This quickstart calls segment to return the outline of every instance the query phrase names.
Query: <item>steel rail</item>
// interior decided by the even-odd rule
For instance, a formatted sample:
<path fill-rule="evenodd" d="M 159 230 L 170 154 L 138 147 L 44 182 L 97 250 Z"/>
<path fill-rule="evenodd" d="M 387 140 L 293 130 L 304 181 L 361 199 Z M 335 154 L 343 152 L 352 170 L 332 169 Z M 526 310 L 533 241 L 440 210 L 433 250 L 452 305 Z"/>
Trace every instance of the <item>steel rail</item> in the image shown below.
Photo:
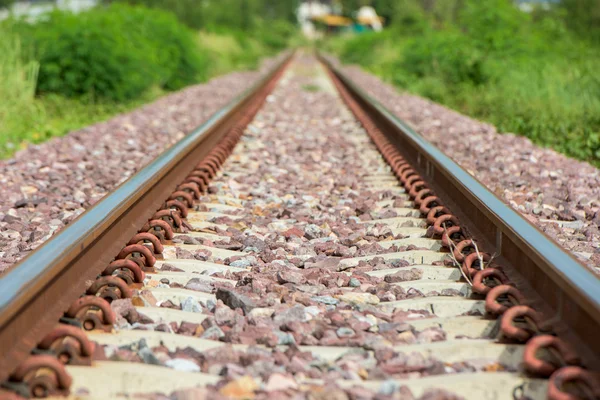
<path fill-rule="evenodd" d="M 565 338 L 576 350 L 588 367 L 594 369 L 600 369 L 600 343 L 597 339 L 597 334 L 600 330 L 600 281 L 596 275 L 564 250 L 560 246 L 507 205 L 464 169 L 362 90 L 343 71 L 320 53 L 320 60 L 343 84 L 374 121 L 378 127 L 422 176 L 427 179 L 429 184 L 484 246 L 487 251 L 496 255 L 499 264 L 509 267 L 509 274 L 528 298 L 544 302 L 539 306 L 553 326 L 556 333 Z"/>
<path fill-rule="evenodd" d="M 263 101 L 291 58 L 291 53 L 286 56 L 262 79 L 214 114 L 204 123 L 174 145 L 79 217 L 46 243 L 0 277 L 0 382 L 4 381 L 19 363 L 26 359 L 39 341 L 52 329 L 69 306 L 85 291 L 86 281 L 93 280 L 111 261 L 123 247 L 126 242 L 144 225 L 176 187 L 218 142 L 250 104 Z"/>

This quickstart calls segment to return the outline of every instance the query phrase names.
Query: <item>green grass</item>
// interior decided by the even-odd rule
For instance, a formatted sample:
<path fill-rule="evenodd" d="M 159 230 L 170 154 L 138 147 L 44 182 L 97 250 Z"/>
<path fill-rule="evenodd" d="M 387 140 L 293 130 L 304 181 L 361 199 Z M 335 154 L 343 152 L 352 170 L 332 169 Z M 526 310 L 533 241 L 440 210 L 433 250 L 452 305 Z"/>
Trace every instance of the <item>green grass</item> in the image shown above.
<path fill-rule="evenodd" d="M 244 38 L 243 42 L 231 34 L 201 31 L 199 34 L 199 40 L 200 46 L 210 54 L 209 74 L 213 76 L 237 70 L 252 69 L 256 69 L 261 58 L 272 53 L 264 44 L 253 38 Z"/>
<path fill-rule="evenodd" d="M 35 61 L 24 61 L 25 57 L 19 38 L 6 32 L 0 31 L 0 70 L 0 154 L 4 155 L 16 146 L 15 140 L 22 131 L 22 125 L 29 122 L 30 118 L 35 118 L 42 114 L 43 110 L 35 100 L 35 87 L 39 66 Z"/>
<path fill-rule="evenodd" d="M 37 144 L 91 124 L 109 119 L 117 114 L 129 111 L 154 100 L 168 92 L 155 85 L 141 93 L 133 99 L 119 101 L 95 98 L 87 95 L 70 98 L 54 93 L 43 93 L 36 95 L 36 85 L 40 64 L 35 60 L 31 49 L 24 50 L 19 37 L 9 24 L 0 24 L 0 158 L 9 158 L 17 151 L 25 148 L 30 144 Z M 198 45 L 203 56 L 211 60 L 205 78 L 209 78 L 236 70 L 256 69 L 261 58 L 274 54 L 277 49 L 271 48 L 257 38 L 243 36 L 236 32 L 208 33 L 203 31 L 198 34 Z"/>
<path fill-rule="evenodd" d="M 308 92 L 315 92 L 320 91 L 320 87 L 318 85 L 310 84 L 304 84 L 303 86 L 302 84 L 302 89 Z"/>
<path fill-rule="evenodd" d="M 158 97 L 165 92 L 156 88 L 149 90 L 136 100 L 120 103 L 104 101 L 100 102 L 85 98 L 73 99 L 54 94 L 46 94 L 36 98 L 35 93 L 36 80 L 39 66 L 36 61 L 23 61 L 30 59 L 27 52 L 23 50 L 19 38 L 8 30 L 4 30 L 0 27 L 0 90 L 0 158 L 7 158 L 30 143 L 40 143 L 53 137 L 63 135 L 72 130 L 107 119 L 116 114 L 128 111 Z"/>
<path fill-rule="evenodd" d="M 0 158 L 8 158 L 16 151 L 26 148 L 30 144 L 39 144 L 54 137 L 63 136 L 69 132 L 91 124 L 107 120 L 120 113 L 124 113 L 156 99 L 166 92 L 155 87 L 136 99 L 120 103 L 104 101 L 98 102 L 82 99 L 72 99 L 54 94 L 43 95 L 34 99 L 32 104 L 35 108 L 36 113 L 24 112 L 24 108 L 19 109 L 11 118 L 13 129 L 6 129 L 0 126 Z"/>
<path fill-rule="evenodd" d="M 320 45 L 327 50 L 339 56 L 343 62 L 357 64 L 403 90 L 423 96 L 479 119 L 492 123 L 502 132 L 510 132 L 526 136 L 538 145 L 552 148 L 567 155 L 600 166 L 600 49 L 594 44 L 562 30 L 557 20 L 534 21 L 526 20 L 517 26 L 507 27 L 500 25 L 493 30 L 474 19 L 483 12 L 462 22 L 459 30 L 450 24 L 440 29 L 429 28 L 417 33 L 404 31 L 399 27 L 392 27 L 385 32 L 333 38 Z M 508 7 L 505 11 L 510 17 L 515 11 Z M 477 33 L 469 34 L 470 29 L 481 29 Z"/>

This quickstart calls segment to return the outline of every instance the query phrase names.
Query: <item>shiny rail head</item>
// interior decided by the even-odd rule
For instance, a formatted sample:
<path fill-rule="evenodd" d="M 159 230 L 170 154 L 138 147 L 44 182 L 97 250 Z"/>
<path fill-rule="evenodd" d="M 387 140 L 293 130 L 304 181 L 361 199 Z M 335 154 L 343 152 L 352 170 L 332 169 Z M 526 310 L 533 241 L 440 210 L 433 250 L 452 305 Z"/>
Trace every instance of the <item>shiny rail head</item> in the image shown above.
<path fill-rule="evenodd" d="M 41 246 L 0 276 L 0 381 L 4 380 L 19 361 L 25 358 L 38 341 L 42 339 L 47 328 L 51 328 L 62 314 L 79 295 L 86 279 L 93 279 L 123 247 L 118 239 L 129 240 L 160 206 L 195 164 L 186 165 L 201 151 L 208 152 L 222 130 L 228 129 L 233 118 L 247 108 L 253 106 L 253 101 L 285 67 L 293 55 L 291 51 L 282 55 L 280 60 L 259 80 L 210 117 L 206 121 L 168 149 Z"/>
<path fill-rule="evenodd" d="M 438 191 L 446 194 L 445 198 L 459 196 L 465 203 L 455 202 L 469 226 L 477 228 L 477 224 L 486 224 L 487 229 L 479 230 L 476 235 L 491 243 L 496 255 L 506 259 L 548 305 L 559 319 L 564 321 L 581 338 L 591 338 L 592 332 L 600 328 L 600 279 L 590 270 L 506 204 L 469 173 L 359 87 L 326 57 L 319 53 L 320 60 L 350 91 L 380 125 L 380 129 L 390 137 L 402 142 L 403 146 L 397 149 L 414 165 L 422 170 L 422 175 L 434 185 L 438 184 Z M 600 366 L 600 361 L 596 361 L 596 366 Z M 583 340 L 587 344 L 593 342 Z M 582 310 L 585 314 L 579 315 Z"/>

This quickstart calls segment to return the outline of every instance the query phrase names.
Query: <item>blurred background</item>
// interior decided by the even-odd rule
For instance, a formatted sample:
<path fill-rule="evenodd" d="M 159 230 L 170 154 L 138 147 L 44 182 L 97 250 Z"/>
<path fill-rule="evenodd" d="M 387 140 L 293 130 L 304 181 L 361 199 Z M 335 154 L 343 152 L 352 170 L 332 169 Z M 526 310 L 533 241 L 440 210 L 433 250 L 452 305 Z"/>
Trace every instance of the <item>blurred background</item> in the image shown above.
<path fill-rule="evenodd" d="M 332 53 L 346 63 L 355 63 L 399 88 L 431 99 L 471 116 L 493 123 L 502 131 L 523 134 L 537 143 L 600 166 L 600 0 L 139 0 L 80 0 L 30 1 L 0 0 L 0 157 L 6 158 L 29 143 L 37 143 L 139 106 L 169 92 L 236 70 L 256 68 L 261 60 L 288 48 L 309 47 Z"/>

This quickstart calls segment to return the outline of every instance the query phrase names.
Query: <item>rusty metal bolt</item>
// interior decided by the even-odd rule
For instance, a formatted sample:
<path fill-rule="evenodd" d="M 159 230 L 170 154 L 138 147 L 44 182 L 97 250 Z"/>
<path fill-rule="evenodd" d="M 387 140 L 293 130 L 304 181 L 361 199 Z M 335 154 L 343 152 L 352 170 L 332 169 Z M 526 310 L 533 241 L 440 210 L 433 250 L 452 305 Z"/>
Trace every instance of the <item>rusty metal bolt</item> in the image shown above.
<path fill-rule="evenodd" d="M 95 295 L 105 299 L 107 302 L 112 303 L 113 300 L 128 298 L 132 298 L 133 293 L 124 280 L 115 276 L 103 276 L 98 278 L 97 278 L 87 290 L 86 293 L 89 295 Z"/>
<path fill-rule="evenodd" d="M 403 185 L 404 185 L 407 180 L 410 176 L 417 175 L 418 175 L 416 171 L 414 169 L 410 168 L 409 168 L 405 170 L 404 170 L 400 177 L 400 180 Z"/>
<path fill-rule="evenodd" d="M 213 162 L 220 168 L 224 160 L 224 158 L 222 154 L 219 154 L 213 150 L 213 151 L 206 156 L 205 160 L 209 160 Z"/>
<path fill-rule="evenodd" d="M 448 228 L 447 228 L 446 232 L 442 235 L 442 246 L 449 249 L 452 247 L 450 243 L 455 244 L 453 243 L 459 242 L 466 239 L 466 235 L 465 235 L 461 226 L 453 226 Z"/>
<path fill-rule="evenodd" d="M 194 169 L 197 170 L 202 171 L 208 174 L 208 175 L 211 180 L 216 176 L 217 172 L 217 170 L 214 165 L 213 165 L 209 163 L 202 162 Z"/>
<path fill-rule="evenodd" d="M 208 187 L 204 180 L 196 176 L 188 176 L 184 181 L 184 183 L 193 183 L 197 185 L 198 189 L 201 193 L 205 193 Z M 185 216 L 182 212 L 181 216 L 185 218 L 187 215 L 187 205 L 186 207 L 186 211 Z M 180 203 L 185 206 L 186 205 L 181 202 Z M 172 201 L 177 201 L 175 200 L 169 200 Z"/>
<path fill-rule="evenodd" d="M 425 187 L 416 193 L 416 194 L 413 201 L 416 206 L 420 208 L 421 205 L 424 199 L 430 196 L 434 196 L 434 191 L 427 187 Z"/>
<path fill-rule="evenodd" d="M 436 206 L 431 208 L 427 214 L 426 219 L 427 225 L 434 225 L 436 220 L 441 216 L 443 215 L 450 214 L 450 210 L 444 206 L 439 205 L 441 206 Z"/>
<path fill-rule="evenodd" d="M 75 365 L 91 365 L 94 348 L 94 343 L 90 341 L 84 331 L 80 328 L 75 326 L 64 324 L 59 324 L 38 344 L 38 348 L 45 350 L 52 350 L 56 355 L 59 361 L 64 364 Z"/>
<path fill-rule="evenodd" d="M 593 400 L 600 399 L 600 374 L 587 371 L 582 368 L 575 366 L 567 366 L 557 370 L 550 378 L 548 384 L 548 391 L 547 395 L 549 400 Z M 575 386 L 581 394 L 572 394 L 565 391 L 569 385 Z"/>
<path fill-rule="evenodd" d="M 200 199 L 200 198 L 202 194 L 199 185 L 193 182 L 187 182 L 181 184 L 177 186 L 176 190 L 178 191 L 182 191 L 190 193 L 193 197 L 193 198 L 197 200 Z"/>
<path fill-rule="evenodd" d="M 549 335 L 540 335 L 532 338 L 526 343 L 524 354 L 524 366 L 527 371 L 537 376 L 548 377 L 554 373 L 562 365 L 556 365 L 551 362 L 538 358 L 537 352 L 544 349 L 552 349 L 556 351 L 561 359 L 567 364 L 572 365 L 580 364 L 580 360 L 576 353 L 562 340 L 557 337 Z"/>
<path fill-rule="evenodd" d="M 169 224 L 174 230 L 180 228 L 182 224 L 181 218 L 179 214 L 176 210 L 172 210 L 159 210 L 153 215 L 152 220 L 161 219 L 169 223 Z"/>
<path fill-rule="evenodd" d="M 50 355 L 31 355 L 28 359 L 18 366 L 16 370 L 10 375 L 10 380 L 14 382 L 23 382 L 29 387 L 29 395 L 34 398 L 39 398 L 48 397 L 51 395 L 67 395 L 72 382 L 72 378 L 66 371 L 64 366 L 57 358 Z"/>
<path fill-rule="evenodd" d="M 506 285 L 500 285 L 491 289 L 488 293 L 486 297 L 485 303 L 485 307 L 487 312 L 492 314 L 501 315 L 505 313 L 510 307 L 503 305 L 498 302 L 500 296 L 509 296 L 518 304 L 522 304 L 526 301 L 524 297 L 519 290 L 512 286 Z"/>
<path fill-rule="evenodd" d="M 414 184 L 420 181 L 422 181 L 422 177 L 420 175 L 417 174 L 409 176 L 403 184 L 403 185 L 407 192 L 411 192 L 414 185 Z"/>
<path fill-rule="evenodd" d="M 142 245 L 138 244 L 128 245 L 117 255 L 116 259 L 123 259 L 130 258 L 143 268 L 153 268 L 156 262 L 156 259 L 150 250 L 146 247 Z"/>
<path fill-rule="evenodd" d="M 412 167 L 408 162 L 404 162 L 397 166 L 395 170 L 394 168 L 394 172 L 399 179 L 407 170 L 413 169 L 412 168 Z"/>
<path fill-rule="evenodd" d="M 447 214 L 439 216 L 435 220 L 433 226 L 433 230 L 436 235 L 439 236 L 443 235 L 445 233 L 446 229 L 452 226 L 459 226 L 460 223 L 457 217 L 451 214 Z"/>
<path fill-rule="evenodd" d="M 491 256 L 489 253 L 481 252 L 473 252 L 466 256 L 462 264 L 462 268 L 465 273 L 467 273 L 470 278 L 473 278 L 477 272 L 484 269 L 484 265 L 480 265 L 482 261 L 485 265 L 491 261 Z"/>
<path fill-rule="evenodd" d="M 113 261 L 109 264 L 102 273 L 102 275 L 107 276 L 111 276 L 117 272 L 116 276 L 124 280 L 128 285 L 134 283 L 143 283 L 145 277 L 145 273 L 137 263 L 130 259 L 122 259 Z"/>
<path fill-rule="evenodd" d="M 453 255 L 457 262 L 462 263 L 464 262 L 465 256 L 475 251 L 475 246 L 472 240 L 464 240 L 456 244 L 455 249 L 454 247 Z"/>
<path fill-rule="evenodd" d="M 408 193 L 410 198 L 414 200 L 419 192 L 423 190 L 424 189 L 428 189 L 427 183 L 425 181 L 421 180 L 416 180 L 412 185 Z"/>
<path fill-rule="evenodd" d="M 529 306 L 518 305 L 510 308 L 504 312 L 501 319 L 500 330 L 505 337 L 514 340 L 524 343 L 533 336 L 533 331 L 529 328 L 519 327 L 514 325 L 514 320 L 519 317 L 528 318 L 537 327 L 542 327 L 542 316 Z"/>
<path fill-rule="evenodd" d="M 225 148 L 221 142 L 220 144 L 211 151 L 211 155 L 217 158 L 221 164 L 226 160 L 227 156 L 227 152 Z"/>
<path fill-rule="evenodd" d="M 499 269 L 493 268 L 487 268 L 483 270 L 477 271 L 473 277 L 473 284 L 472 288 L 473 292 L 483 295 L 487 295 L 491 291 L 493 287 L 486 285 L 485 280 L 488 279 L 492 279 L 497 281 L 501 284 L 508 284 L 508 279 Z"/>
<path fill-rule="evenodd" d="M 204 171 L 198 170 L 194 170 L 187 176 L 190 177 L 196 177 L 204 181 L 206 187 L 209 183 L 211 179 L 209 175 L 209 174 Z"/>
<path fill-rule="evenodd" d="M 194 204 L 194 200 L 192 195 L 189 193 L 185 191 L 178 190 L 174 192 L 169 196 L 168 200 L 177 200 L 181 201 L 189 208 L 193 208 Z M 155 219 L 159 219 L 157 218 L 152 218 Z"/>
<path fill-rule="evenodd" d="M 88 331 L 97 329 L 109 332 L 112 330 L 112 327 L 116 320 L 116 317 L 108 302 L 102 298 L 94 296 L 83 296 L 76 300 L 67 311 L 64 315 L 70 318 L 76 319 L 81 322 L 83 329 Z"/>
<path fill-rule="evenodd" d="M 186 205 L 182 202 L 178 200 L 169 200 L 163 205 L 162 209 L 165 210 L 176 210 L 178 211 L 181 218 L 186 218 L 188 214 L 188 209 Z M 201 186 L 200 184 L 197 185 Z M 187 182 L 187 177 L 186 180 Z"/>
<path fill-rule="evenodd" d="M 436 196 L 427 196 L 422 202 L 419 208 L 419 211 L 424 215 L 428 215 L 432 208 L 443 205 L 442 201 Z M 433 222 L 430 223 L 433 224 Z"/>
<path fill-rule="evenodd" d="M 172 240 L 174 236 L 173 230 L 169 224 L 165 221 L 161 220 L 151 220 L 144 225 L 140 231 L 149 232 L 155 235 L 163 240 Z"/>
<path fill-rule="evenodd" d="M 208 156 L 202 162 L 203 165 L 206 165 L 211 167 L 215 173 L 215 175 L 220 170 L 221 164 L 217 158 Z"/>
<path fill-rule="evenodd" d="M 150 244 L 152 245 L 152 250 L 154 254 L 160 254 L 164 251 L 164 247 L 158 237 L 152 233 L 148 232 L 140 232 L 133 236 L 128 243 L 128 245 L 141 244 L 145 245 Z"/>

